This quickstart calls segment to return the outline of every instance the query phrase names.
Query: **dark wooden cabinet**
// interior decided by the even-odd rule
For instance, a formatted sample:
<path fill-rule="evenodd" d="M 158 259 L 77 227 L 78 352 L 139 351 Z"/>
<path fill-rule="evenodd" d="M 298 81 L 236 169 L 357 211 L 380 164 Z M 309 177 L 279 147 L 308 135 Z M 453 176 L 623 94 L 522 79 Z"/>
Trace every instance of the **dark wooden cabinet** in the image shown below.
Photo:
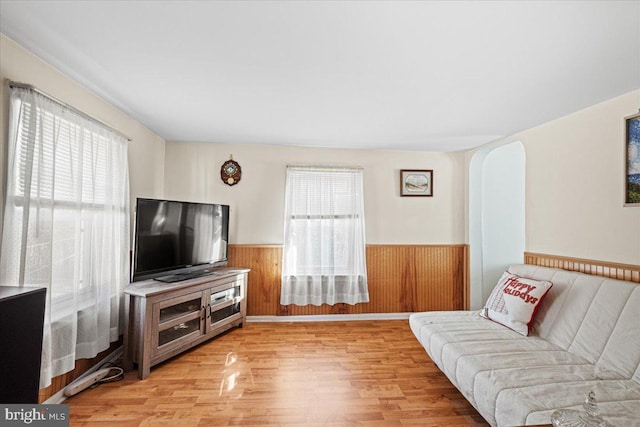
<path fill-rule="evenodd" d="M 0 287 L 0 403 L 38 403 L 44 317 L 46 292 L 46 288 L 24 287 Z"/>

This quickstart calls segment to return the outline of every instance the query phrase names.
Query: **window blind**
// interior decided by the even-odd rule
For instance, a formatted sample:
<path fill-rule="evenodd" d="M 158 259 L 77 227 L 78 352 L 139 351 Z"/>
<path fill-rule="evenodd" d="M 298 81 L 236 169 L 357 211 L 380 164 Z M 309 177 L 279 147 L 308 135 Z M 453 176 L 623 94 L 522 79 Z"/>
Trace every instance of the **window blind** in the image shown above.
<path fill-rule="evenodd" d="M 344 169 L 301 167 L 287 167 L 285 202 L 285 222 L 281 304 L 316 305 L 343 302 L 352 304 L 368 301 L 365 259 L 363 173 L 361 169 Z"/>

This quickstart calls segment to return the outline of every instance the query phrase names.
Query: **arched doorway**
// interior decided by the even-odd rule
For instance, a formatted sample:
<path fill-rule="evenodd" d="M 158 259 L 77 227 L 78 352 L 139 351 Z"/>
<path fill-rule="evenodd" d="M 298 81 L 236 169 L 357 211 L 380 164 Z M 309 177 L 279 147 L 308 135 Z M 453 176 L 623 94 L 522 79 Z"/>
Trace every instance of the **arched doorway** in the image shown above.
<path fill-rule="evenodd" d="M 480 309 L 504 270 L 511 264 L 522 263 L 525 246 L 525 152 L 521 141 L 504 141 L 481 149 L 474 153 L 469 166 L 469 233 L 470 255 L 470 309 Z"/>

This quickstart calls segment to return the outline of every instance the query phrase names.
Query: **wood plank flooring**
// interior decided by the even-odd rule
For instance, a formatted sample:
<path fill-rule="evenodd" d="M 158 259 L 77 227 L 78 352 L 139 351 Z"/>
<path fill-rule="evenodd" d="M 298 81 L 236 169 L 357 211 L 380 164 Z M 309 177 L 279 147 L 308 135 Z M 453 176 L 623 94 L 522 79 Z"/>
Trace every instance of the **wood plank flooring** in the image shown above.
<path fill-rule="evenodd" d="M 405 320 L 307 323 L 249 323 L 242 329 L 235 329 L 153 368 L 149 379 L 138 381 L 135 372 L 129 372 L 123 381 L 103 384 L 67 400 L 72 426 L 177 426 L 181 427 L 226 425 L 251 426 L 485 426 L 484 420 L 436 367 L 410 331 Z"/>

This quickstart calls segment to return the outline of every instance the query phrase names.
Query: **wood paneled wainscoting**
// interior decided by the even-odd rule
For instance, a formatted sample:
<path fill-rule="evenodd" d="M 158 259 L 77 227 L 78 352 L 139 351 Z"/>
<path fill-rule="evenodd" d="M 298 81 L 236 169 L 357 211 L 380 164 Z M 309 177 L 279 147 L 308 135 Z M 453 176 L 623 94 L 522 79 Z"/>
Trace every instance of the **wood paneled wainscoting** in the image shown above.
<path fill-rule="evenodd" d="M 280 305 L 282 245 L 229 245 L 229 266 L 250 268 L 247 293 L 247 316 L 258 316 L 316 315 L 325 314 L 389 313 L 446 310 L 462 310 L 468 307 L 468 245 L 368 245 L 366 249 L 368 281 L 370 302 L 353 305 L 344 304 L 315 306 Z"/>

